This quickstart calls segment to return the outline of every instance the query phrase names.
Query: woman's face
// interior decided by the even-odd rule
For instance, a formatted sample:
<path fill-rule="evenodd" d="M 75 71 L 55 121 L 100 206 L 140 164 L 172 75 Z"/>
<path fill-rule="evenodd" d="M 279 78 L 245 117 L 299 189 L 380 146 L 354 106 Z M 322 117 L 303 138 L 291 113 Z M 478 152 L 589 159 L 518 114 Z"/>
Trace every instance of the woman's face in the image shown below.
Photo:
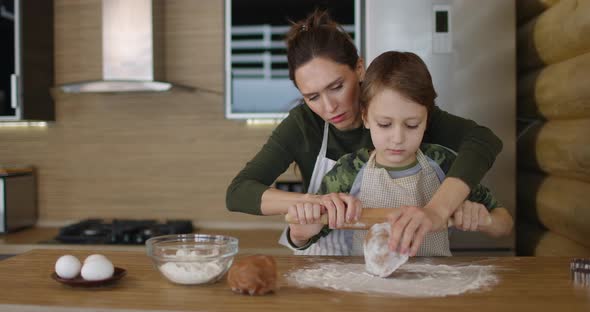
<path fill-rule="evenodd" d="M 390 167 L 399 167 L 409 165 L 415 161 L 416 157 L 416 153 L 422 141 L 427 123 L 427 108 L 403 96 L 398 92 L 390 89 L 384 89 L 376 94 L 370 102 L 364 122 L 366 128 L 370 129 L 371 136 L 376 153 L 376 160 L 380 165 Z"/>
<path fill-rule="evenodd" d="M 358 103 L 360 91 L 359 82 L 364 74 L 364 69 L 363 62 L 360 57 L 355 70 L 351 70 L 349 66 L 337 63 L 327 58 L 321 57 L 315 57 L 312 60 L 295 70 L 295 80 L 299 90 L 303 96 L 305 102 L 310 108 L 314 112 L 326 121 L 330 123 L 340 130 L 348 130 L 357 128 L 362 124 L 362 120 L 360 116 Z"/>

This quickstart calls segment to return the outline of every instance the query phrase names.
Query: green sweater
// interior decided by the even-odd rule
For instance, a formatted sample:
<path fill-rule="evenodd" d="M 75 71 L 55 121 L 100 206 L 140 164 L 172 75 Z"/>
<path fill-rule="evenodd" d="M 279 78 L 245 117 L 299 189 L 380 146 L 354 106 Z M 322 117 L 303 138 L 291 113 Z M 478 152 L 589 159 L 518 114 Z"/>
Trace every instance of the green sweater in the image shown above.
<path fill-rule="evenodd" d="M 261 214 L 261 196 L 270 186 L 289 166 L 292 162 L 296 163 L 301 173 L 305 190 L 309 185 L 317 155 L 320 149 L 323 135 L 324 121 L 304 104 L 291 109 L 287 118 L 279 124 L 263 147 L 245 167 L 241 170 L 228 187 L 226 195 L 226 205 L 229 210 L 259 215 Z M 430 116 L 423 142 L 439 144 L 459 152 L 456 159 L 446 176 L 460 178 L 471 188 L 475 187 L 492 165 L 503 144 L 488 128 L 478 125 L 473 121 L 452 115 L 435 107 Z M 362 127 L 353 130 L 341 131 L 330 125 L 328 143 L 327 157 L 336 161 L 344 155 L 361 149 L 373 147 L 369 130 Z"/>

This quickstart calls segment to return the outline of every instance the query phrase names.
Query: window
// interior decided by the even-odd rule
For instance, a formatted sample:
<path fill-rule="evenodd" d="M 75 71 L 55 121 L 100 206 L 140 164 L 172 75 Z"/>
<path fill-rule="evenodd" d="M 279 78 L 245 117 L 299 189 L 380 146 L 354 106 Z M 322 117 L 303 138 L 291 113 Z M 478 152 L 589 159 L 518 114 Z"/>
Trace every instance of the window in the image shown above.
<path fill-rule="evenodd" d="M 327 9 L 335 20 L 342 24 L 355 41 L 357 46 L 360 46 L 360 23 L 359 0 L 334 0 L 328 1 L 294 0 L 283 1 L 269 0 L 226 0 L 225 56 L 225 92 L 226 118 L 233 119 L 266 118 L 284 118 L 289 110 L 301 102 L 301 96 L 289 78 L 284 37 L 290 27 L 290 21 L 297 21 L 305 17 L 316 8 Z"/>

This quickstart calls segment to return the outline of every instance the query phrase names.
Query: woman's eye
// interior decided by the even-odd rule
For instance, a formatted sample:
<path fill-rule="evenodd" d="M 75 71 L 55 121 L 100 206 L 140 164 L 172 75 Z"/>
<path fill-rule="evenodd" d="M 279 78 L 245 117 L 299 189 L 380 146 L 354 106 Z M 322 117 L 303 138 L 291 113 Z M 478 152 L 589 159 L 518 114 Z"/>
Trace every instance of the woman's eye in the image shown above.
<path fill-rule="evenodd" d="M 406 124 L 407 128 L 411 129 L 415 129 L 419 127 L 419 125 L 407 125 Z"/>
<path fill-rule="evenodd" d="M 338 85 L 332 88 L 332 90 L 338 90 L 342 88 L 344 86 L 341 84 Z"/>
<path fill-rule="evenodd" d="M 386 128 L 390 126 L 391 125 L 390 123 L 384 124 L 378 123 L 378 126 L 382 128 Z"/>

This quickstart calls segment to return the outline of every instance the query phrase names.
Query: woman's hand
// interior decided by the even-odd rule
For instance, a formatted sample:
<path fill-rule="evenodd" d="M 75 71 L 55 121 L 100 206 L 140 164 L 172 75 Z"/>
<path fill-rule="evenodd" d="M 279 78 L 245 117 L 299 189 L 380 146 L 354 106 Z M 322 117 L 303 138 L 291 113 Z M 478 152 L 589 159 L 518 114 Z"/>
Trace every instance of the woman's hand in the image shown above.
<path fill-rule="evenodd" d="M 359 220 L 362 210 L 362 204 L 359 199 L 351 195 L 344 193 L 331 193 L 323 195 L 307 195 L 302 202 L 291 205 L 287 211 L 291 218 L 295 217 L 295 220 L 299 220 L 299 224 L 319 223 L 321 215 L 328 214 L 328 226 L 333 229 L 341 228 L 344 223 L 353 223 Z"/>
<path fill-rule="evenodd" d="M 331 194 L 320 195 L 319 200 L 320 204 L 324 207 L 328 215 L 328 224 L 331 229 L 341 228 L 346 223 L 353 223 L 359 220 L 362 209 L 362 205 L 359 199 L 351 195 L 344 193 L 329 193 Z"/>
<path fill-rule="evenodd" d="M 455 228 L 465 231 L 486 231 L 490 226 L 492 222 L 492 219 L 490 214 L 484 205 L 479 203 L 473 202 L 466 200 L 455 212 L 452 217 Z"/>
<path fill-rule="evenodd" d="M 317 203 L 306 202 L 304 203 L 298 203 L 289 207 L 288 209 L 288 213 L 293 220 L 298 220 L 299 224 L 290 224 L 290 239 L 295 245 L 300 247 L 307 243 L 314 235 L 318 234 L 323 227 L 320 216 L 326 210 L 321 204 Z"/>
<path fill-rule="evenodd" d="M 321 223 L 321 216 L 326 210 L 323 205 L 317 203 L 307 202 L 303 202 L 292 205 L 288 209 L 287 215 L 289 215 L 290 219 L 294 220 L 301 225 L 310 224 L 317 224 Z"/>
<path fill-rule="evenodd" d="M 388 220 L 391 225 L 391 233 L 389 241 L 389 248 L 393 251 L 398 251 L 402 254 L 407 254 L 411 256 L 415 256 L 427 233 L 431 231 L 433 227 L 433 222 L 439 223 L 438 216 L 431 211 L 426 209 L 422 209 L 414 206 L 401 206 L 398 211 L 389 215 Z"/>

